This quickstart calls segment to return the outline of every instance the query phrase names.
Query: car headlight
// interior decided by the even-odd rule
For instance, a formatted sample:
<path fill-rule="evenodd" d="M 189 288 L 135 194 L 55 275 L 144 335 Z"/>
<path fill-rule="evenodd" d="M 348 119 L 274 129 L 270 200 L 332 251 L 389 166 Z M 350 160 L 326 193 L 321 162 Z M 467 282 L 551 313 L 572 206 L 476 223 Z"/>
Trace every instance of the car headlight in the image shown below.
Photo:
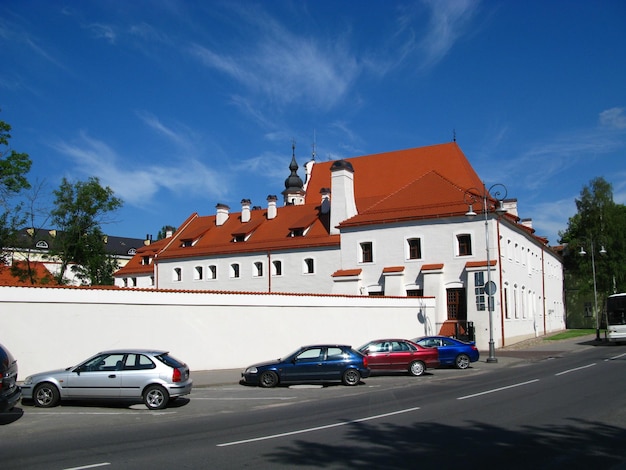
<path fill-rule="evenodd" d="M 29 376 L 24 380 L 23 384 L 26 385 L 31 385 L 32 383 L 32 378 L 33 377 Z"/>
<path fill-rule="evenodd" d="M 248 374 L 256 374 L 258 371 L 257 367 L 250 367 L 246 369 L 245 373 Z"/>

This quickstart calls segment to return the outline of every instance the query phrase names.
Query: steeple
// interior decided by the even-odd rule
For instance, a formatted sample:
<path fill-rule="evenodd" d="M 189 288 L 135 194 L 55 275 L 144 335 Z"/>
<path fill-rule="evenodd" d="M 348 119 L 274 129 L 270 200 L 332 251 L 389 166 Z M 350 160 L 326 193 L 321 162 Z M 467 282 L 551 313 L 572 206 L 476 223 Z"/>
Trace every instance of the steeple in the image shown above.
<path fill-rule="evenodd" d="M 304 184 L 302 180 L 297 174 L 298 166 L 295 156 L 295 141 L 292 141 L 292 158 L 289 166 L 290 172 L 290 176 L 285 181 L 285 189 L 282 193 L 284 197 L 284 205 L 300 205 L 304 204 L 304 200 L 305 192 L 303 188 Z"/>

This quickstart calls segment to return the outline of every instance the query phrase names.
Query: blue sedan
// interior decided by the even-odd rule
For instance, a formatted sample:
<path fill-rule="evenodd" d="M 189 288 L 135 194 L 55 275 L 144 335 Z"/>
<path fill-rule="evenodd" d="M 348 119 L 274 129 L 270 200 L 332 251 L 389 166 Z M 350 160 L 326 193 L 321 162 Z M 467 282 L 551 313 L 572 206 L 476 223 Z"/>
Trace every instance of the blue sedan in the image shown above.
<path fill-rule="evenodd" d="M 279 384 L 325 382 L 338 381 L 346 385 L 357 385 L 361 379 L 370 376 L 370 370 L 367 365 L 367 357 L 345 345 L 314 345 L 303 347 L 281 359 L 253 365 L 247 368 L 242 374 L 242 384 L 258 385 L 265 388 L 273 387 Z"/>
<path fill-rule="evenodd" d="M 479 360 L 479 352 L 474 342 L 465 342 L 453 338 L 442 336 L 427 336 L 413 339 L 413 342 L 425 347 L 433 347 L 437 349 L 439 354 L 439 360 L 441 365 L 453 365 L 459 369 L 467 369 L 471 362 L 475 362 Z"/>

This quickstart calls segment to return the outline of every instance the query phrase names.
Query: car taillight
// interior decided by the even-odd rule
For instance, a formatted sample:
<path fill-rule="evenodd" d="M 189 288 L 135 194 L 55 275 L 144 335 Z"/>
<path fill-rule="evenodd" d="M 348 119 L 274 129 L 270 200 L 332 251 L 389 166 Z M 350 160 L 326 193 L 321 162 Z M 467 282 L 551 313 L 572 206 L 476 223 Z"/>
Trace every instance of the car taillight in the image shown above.
<path fill-rule="evenodd" d="M 368 360 L 366 356 L 364 356 L 363 359 L 363 365 L 366 369 L 368 366 Z"/>
<path fill-rule="evenodd" d="M 180 382 L 182 379 L 182 375 L 180 369 L 174 367 L 172 381 L 175 382 Z"/>

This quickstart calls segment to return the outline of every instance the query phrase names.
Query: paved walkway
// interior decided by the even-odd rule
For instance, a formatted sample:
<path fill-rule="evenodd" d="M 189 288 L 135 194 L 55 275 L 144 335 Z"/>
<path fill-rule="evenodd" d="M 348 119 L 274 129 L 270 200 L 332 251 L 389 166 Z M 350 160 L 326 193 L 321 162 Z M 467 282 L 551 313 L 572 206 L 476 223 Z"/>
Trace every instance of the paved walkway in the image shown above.
<path fill-rule="evenodd" d="M 589 335 L 563 340 L 547 340 L 542 337 L 530 339 L 495 351 L 496 363 L 489 363 L 495 368 L 506 367 L 523 362 L 532 362 L 572 352 L 586 347 L 603 346 L 610 345 L 605 341 L 597 342 L 594 335 Z M 240 379 L 243 368 L 230 369 L 191 371 L 191 375 L 194 382 L 194 387 L 206 387 L 222 385 L 231 385 L 238 384 Z M 485 362 L 488 357 L 488 351 L 480 351 L 480 362 Z"/>

